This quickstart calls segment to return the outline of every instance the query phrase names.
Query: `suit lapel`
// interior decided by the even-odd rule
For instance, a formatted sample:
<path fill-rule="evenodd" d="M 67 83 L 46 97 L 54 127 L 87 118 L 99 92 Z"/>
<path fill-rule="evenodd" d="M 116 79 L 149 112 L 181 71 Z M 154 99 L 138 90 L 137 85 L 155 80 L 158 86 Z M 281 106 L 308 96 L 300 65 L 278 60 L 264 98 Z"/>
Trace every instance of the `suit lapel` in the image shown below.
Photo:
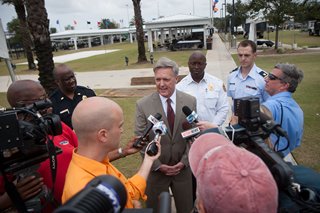
<path fill-rule="evenodd" d="M 178 128 L 179 126 L 183 124 L 180 124 L 182 113 L 183 97 L 181 95 L 181 91 L 180 93 L 177 89 L 176 91 L 176 102 L 175 117 L 174 126 L 173 135 L 171 136 L 175 136 L 176 132 L 177 134 Z"/>
<path fill-rule="evenodd" d="M 159 120 L 165 121 L 164 122 L 167 128 L 167 135 L 168 133 L 169 137 L 172 137 L 172 132 L 171 134 L 169 126 L 165 111 L 164 110 L 162 106 L 162 103 L 159 95 L 156 91 L 156 94 L 155 92 L 152 98 L 153 99 L 153 103 L 151 107 L 154 109 L 155 113 L 157 112 L 161 114 L 162 116 L 163 117 Z"/>

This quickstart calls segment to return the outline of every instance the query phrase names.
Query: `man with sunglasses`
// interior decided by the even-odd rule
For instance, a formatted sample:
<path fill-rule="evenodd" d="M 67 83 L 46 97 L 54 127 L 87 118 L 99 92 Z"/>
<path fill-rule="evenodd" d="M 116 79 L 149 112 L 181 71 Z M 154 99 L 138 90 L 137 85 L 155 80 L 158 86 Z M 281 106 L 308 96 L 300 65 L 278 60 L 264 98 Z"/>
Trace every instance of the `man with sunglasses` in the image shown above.
<path fill-rule="evenodd" d="M 256 44 L 250 40 L 245 40 L 240 42 L 237 49 L 240 66 L 233 70 L 228 77 L 227 90 L 227 95 L 233 99 L 237 99 L 245 97 L 252 96 L 259 97 L 261 103 L 267 100 L 269 96 L 266 92 L 264 88 L 265 84 L 264 78 L 268 74 L 260 68 L 255 65 L 255 60 L 257 56 L 256 52 L 257 48 Z"/>
<path fill-rule="evenodd" d="M 53 106 L 53 113 L 59 115 L 62 121 L 66 124 L 72 129 L 71 117 L 74 109 L 80 101 L 88 97 L 96 96 L 95 92 L 88 88 L 82 86 L 78 86 L 76 78 L 74 73 L 72 69 L 70 69 L 67 65 L 63 64 L 58 64 L 55 68 L 53 73 L 58 87 L 49 97 L 52 102 Z"/>
<path fill-rule="evenodd" d="M 262 103 L 262 107 L 266 107 L 271 113 L 276 123 L 280 124 L 283 129 L 287 132 L 289 138 L 289 142 L 283 137 L 278 137 L 272 133 L 270 137 L 273 144 L 275 150 L 282 153 L 283 157 L 287 156 L 290 152 L 301 144 L 302 137 L 303 133 L 303 127 L 304 117 L 302 109 L 300 107 L 292 97 L 292 93 L 295 92 L 298 85 L 302 81 L 303 77 L 303 72 L 294 65 L 292 64 L 280 64 L 282 63 L 276 65 L 272 71 L 265 80 L 266 83 L 265 88 L 266 92 L 271 96 L 266 102 Z"/>

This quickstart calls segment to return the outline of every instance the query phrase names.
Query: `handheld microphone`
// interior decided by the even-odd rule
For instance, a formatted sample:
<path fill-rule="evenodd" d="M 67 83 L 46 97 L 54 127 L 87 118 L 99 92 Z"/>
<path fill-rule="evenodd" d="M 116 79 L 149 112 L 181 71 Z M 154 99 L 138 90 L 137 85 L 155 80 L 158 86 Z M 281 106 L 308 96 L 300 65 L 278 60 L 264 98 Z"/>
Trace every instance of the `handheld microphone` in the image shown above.
<path fill-rule="evenodd" d="M 198 123 L 198 114 L 196 112 L 192 111 L 191 110 L 188 106 L 184 106 L 182 109 L 182 110 L 187 117 L 186 116 L 187 121 L 191 124 L 192 123 Z"/>
<path fill-rule="evenodd" d="M 260 123 L 262 124 L 262 128 L 267 131 L 270 132 L 274 132 L 276 134 L 280 135 L 280 136 L 288 138 L 287 132 L 283 129 L 281 127 L 279 124 L 275 123 L 273 119 L 268 116 L 268 115 L 260 111 Z"/>
<path fill-rule="evenodd" d="M 160 135 L 165 135 L 167 132 L 167 128 L 163 121 L 159 121 L 158 123 L 154 124 L 153 129 L 152 127 L 154 134 L 155 132 L 155 136 L 154 138 L 150 143 L 146 149 L 146 153 L 151 156 L 153 156 L 157 154 L 158 152 L 158 147 L 157 147 L 155 142 L 159 140 Z"/>
<path fill-rule="evenodd" d="M 188 139 L 195 136 L 201 132 L 199 128 L 200 127 L 197 127 L 190 129 L 183 132 L 181 134 L 184 139 Z"/>
<path fill-rule="evenodd" d="M 140 148 L 142 144 L 142 141 L 145 140 L 153 126 L 154 126 L 154 124 L 158 123 L 162 116 L 160 113 L 156 113 L 153 117 L 151 114 L 148 118 L 149 122 L 150 121 L 147 126 L 144 132 L 143 131 L 143 135 L 137 139 L 133 145 L 134 148 Z"/>

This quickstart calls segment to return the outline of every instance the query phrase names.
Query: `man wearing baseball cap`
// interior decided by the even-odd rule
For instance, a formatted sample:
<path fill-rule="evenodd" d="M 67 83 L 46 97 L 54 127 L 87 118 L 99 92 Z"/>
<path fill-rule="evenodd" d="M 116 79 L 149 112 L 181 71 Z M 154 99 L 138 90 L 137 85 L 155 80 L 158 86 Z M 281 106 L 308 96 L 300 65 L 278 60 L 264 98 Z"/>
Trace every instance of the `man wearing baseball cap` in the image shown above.
<path fill-rule="evenodd" d="M 197 181 L 197 197 L 196 206 L 199 213 L 229 212 L 245 213 L 250 212 L 258 213 L 269 212 L 277 212 L 278 202 L 278 192 L 277 185 L 270 171 L 263 161 L 257 156 L 244 149 L 237 147 L 225 137 L 219 134 L 213 133 L 206 133 L 197 138 L 191 147 L 189 154 L 189 161 L 191 169 Z"/>

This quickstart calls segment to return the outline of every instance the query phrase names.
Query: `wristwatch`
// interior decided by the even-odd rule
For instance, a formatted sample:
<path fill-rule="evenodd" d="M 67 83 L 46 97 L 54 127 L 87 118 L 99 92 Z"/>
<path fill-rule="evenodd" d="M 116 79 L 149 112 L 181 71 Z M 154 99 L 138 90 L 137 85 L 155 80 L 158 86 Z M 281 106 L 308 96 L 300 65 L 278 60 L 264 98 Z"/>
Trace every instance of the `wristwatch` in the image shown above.
<path fill-rule="evenodd" d="M 123 152 L 122 148 L 120 148 L 122 147 L 118 148 L 118 153 L 121 158 L 122 158 L 126 157 Z"/>

